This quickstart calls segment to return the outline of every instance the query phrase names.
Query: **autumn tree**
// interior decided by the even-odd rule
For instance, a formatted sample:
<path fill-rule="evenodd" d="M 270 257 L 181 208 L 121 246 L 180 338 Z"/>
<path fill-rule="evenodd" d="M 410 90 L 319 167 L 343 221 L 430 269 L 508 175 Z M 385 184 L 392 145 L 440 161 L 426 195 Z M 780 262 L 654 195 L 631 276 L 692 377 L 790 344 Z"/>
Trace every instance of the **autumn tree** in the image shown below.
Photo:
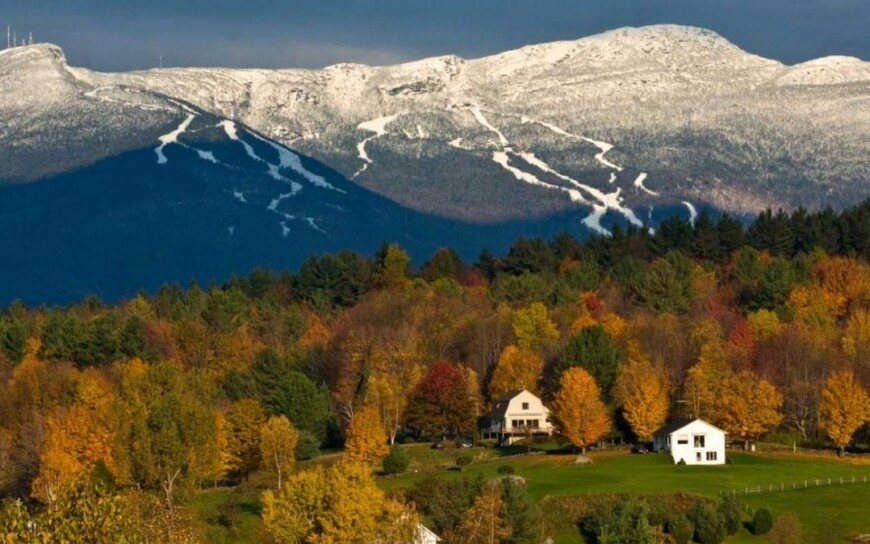
<path fill-rule="evenodd" d="M 114 467 L 113 454 L 114 431 L 111 411 L 114 393 L 108 381 L 95 370 L 88 370 L 77 377 L 75 400 L 69 407 L 58 408 L 46 418 L 42 445 L 39 458 L 39 471 L 32 485 L 32 495 L 43 502 L 54 503 L 65 486 L 100 460 L 109 468 Z"/>
<path fill-rule="evenodd" d="M 496 485 L 487 485 L 475 500 L 473 504 L 464 514 L 452 541 L 463 544 L 499 544 L 511 535 L 511 530 L 505 518 L 505 506 L 502 496 L 502 489 Z"/>
<path fill-rule="evenodd" d="M 507 391 L 523 387 L 538 395 L 537 383 L 544 368 L 544 360 L 532 350 L 524 349 L 509 344 L 503 351 L 493 372 L 488 386 L 490 398 L 496 399 Z"/>
<path fill-rule="evenodd" d="M 433 364 L 422 381 L 413 391 L 406 413 L 406 423 L 408 427 L 428 436 L 450 435 L 470 431 L 473 424 L 473 404 L 469 394 L 466 376 L 459 367 L 448 361 L 443 360 Z"/>
<path fill-rule="evenodd" d="M 146 488 L 162 490 L 166 505 L 172 508 L 179 492 L 189 490 L 193 485 L 209 476 L 216 464 L 216 417 L 210 404 L 211 393 L 205 386 L 204 381 L 173 363 L 166 362 L 148 365 L 137 359 L 117 366 L 118 382 L 118 403 L 116 407 L 119 423 L 117 455 L 121 480 Z"/>
<path fill-rule="evenodd" d="M 744 371 L 731 375 L 723 382 L 716 408 L 717 420 L 724 430 L 732 436 L 743 439 L 745 449 L 750 438 L 755 438 L 779 424 L 784 419 L 780 410 L 783 403 L 783 397 L 772 384 L 748 371 Z"/>
<path fill-rule="evenodd" d="M 519 348 L 527 350 L 538 350 L 558 340 L 559 334 L 555 326 L 549 318 L 547 309 L 544 304 L 537 302 L 524 309 L 518 310 L 514 313 L 512 326 Z"/>
<path fill-rule="evenodd" d="M 843 455 L 846 445 L 850 442 L 855 431 L 870 419 L 870 397 L 867 392 L 856 379 L 853 373 L 846 371 L 840 371 L 830 375 L 826 381 L 823 389 L 820 409 L 821 427 L 837 446 L 839 455 Z"/>
<path fill-rule="evenodd" d="M 651 363 L 649 359 L 635 344 L 629 347 L 628 362 L 619 371 L 615 387 L 615 399 L 622 408 L 623 414 L 635 434 L 643 440 L 650 440 L 653 434 L 665 421 L 668 411 L 668 388 L 662 371 Z"/>
<path fill-rule="evenodd" d="M 373 468 L 380 464 L 383 457 L 389 453 L 388 441 L 377 409 L 370 406 L 365 406 L 355 412 L 346 432 L 345 455 L 349 461 L 361 464 Z"/>
<path fill-rule="evenodd" d="M 704 344 L 698 362 L 688 370 L 683 389 L 683 397 L 689 404 L 692 417 L 705 419 L 718 423 L 718 415 L 716 409 L 723 381 L 730 375 L 730 368 L 724 348 L 719 342 L 712 341 Z"/>
<path fill-rule="evenodd" d="M 278 542 L 312 542 L 335 544 L 350 542 L 407 542 L 412 540 L 417 521 L 416 516 L 403 505 L 386 497 L 383 491 L 378 488 L 367 467 L 356 463 L 342 461 L 325 469 L 320 466 L 291 475 L 284 486 L 276 492 L 267 489 L 262 495 L 264 523 L 269 534 Z"/>
<path fill-rule="evenodd" d="M 295 461 L 294 453 L 298 440 L 298 434 L 288 419 L 283 416 L 272 416 L 260 428 L 260 455 L 265 466 L 277 475 L 277 489 L 281 489 L 283 475 L 292 469 Z"/>
<path fill-rule="evenodd" d="M 267 418 L 259 402 L 252 399 L 244 399 L 231 404 L 225 412 L 228 461 L 229 469 L 233 472 L 239 473 L 247 479 L 250 473 L 259 468 L 261 462 L 260 447 L 260 429 Z"/>
<path fill-rule="evenodd" d="M 378 285 L 388 288 L 402 287 L 408 283 L 407 273 L 410 262 L 410 257 L 398 244 L 390 243 L 381 248 L 376 257 L 377 263 L 375 279 Z"/>
<path fill-rule="evenodd" d="M 560 431 L 567 439 L 584 453 L 586 446 L 593 444 L 610 430 L 611 422 L 608 412 L 600 397 L 598 386 L 591 374 L 581 368 L 570 368 L 563 373 L 560 382 L 560 386 L 552 405 L 552 414 Z"/>

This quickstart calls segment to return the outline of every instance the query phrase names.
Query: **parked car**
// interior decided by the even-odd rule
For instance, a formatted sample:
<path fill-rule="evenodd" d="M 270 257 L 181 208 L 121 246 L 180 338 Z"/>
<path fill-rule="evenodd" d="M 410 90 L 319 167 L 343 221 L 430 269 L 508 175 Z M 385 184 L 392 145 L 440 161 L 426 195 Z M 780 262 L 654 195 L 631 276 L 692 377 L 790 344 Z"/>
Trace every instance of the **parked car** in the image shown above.
<path fill-rule="evenodd" d="M 631 453 L 636 454 L 645 454 L 649 453 L 649 450 L 647 446 L 643 444 L 637 444 L 631 447 Z"/>
<path fill-rule="evenodd" d="M 443 449 L 444 447 L 444 443 L 441 439 L 437 441 L 433 442 L 431 446 L 431 449 Z"/>
<path fill-rule="evenodd" d="M 472 439 L 465 437 L 461 437 L 456 439 L 455 444 L 457 448 L 470 448 L 474 445 Z"/>

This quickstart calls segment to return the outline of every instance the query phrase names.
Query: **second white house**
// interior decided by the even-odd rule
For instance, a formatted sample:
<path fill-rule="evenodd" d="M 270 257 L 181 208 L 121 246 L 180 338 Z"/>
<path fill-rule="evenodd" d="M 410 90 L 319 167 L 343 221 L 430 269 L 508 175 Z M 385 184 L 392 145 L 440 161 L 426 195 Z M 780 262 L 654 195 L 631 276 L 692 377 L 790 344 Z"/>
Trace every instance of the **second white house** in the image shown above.
<path fill-rule="evenodd" d="M 682 462 L 688 465 L 707 465 L 724 464 L 726 459 L 725 452 L 725 431 L 718 428 L 700 419 L 673 421 L 655 432 L 653 446 L 654 451 L 666 451 L 671 453 L 674 463 Z"/>

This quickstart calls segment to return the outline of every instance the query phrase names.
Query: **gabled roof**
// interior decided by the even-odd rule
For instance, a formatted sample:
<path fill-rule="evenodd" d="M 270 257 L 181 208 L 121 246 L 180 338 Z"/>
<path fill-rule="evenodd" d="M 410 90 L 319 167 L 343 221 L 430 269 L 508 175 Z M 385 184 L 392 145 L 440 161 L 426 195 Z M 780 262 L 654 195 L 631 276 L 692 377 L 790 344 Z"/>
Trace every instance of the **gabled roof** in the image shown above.
<path fill-rule="evenodd" d="M 721 431 L 726 434 L 725 431 L 699 418 L 693 419 L 681 419 L 673 420 L 654 432 L 654 436 L 663 435 L 669 435 L 696 421 L 699 421 L 709 426 Z"/>
<path fill-rule="evenodd" d="M 508 391 L 501 396 L 497 401 L 498 402 L 507 401 L 511 400 L 526 390 L 527 389 L 522 388 L 516 389 Z"/>
<path fill-rule="evenodd" d="M 520 389 L 511 390 L 505 393 L 495 402 L 492 410 L 489 415 L 493 419 L 503 419 L 505 416 L 511 400 L 512 400 L 522 393 L 529 391 L 521 387 Z M 537 396 L 529 392 L 533 397 L 538 398 Z"/>

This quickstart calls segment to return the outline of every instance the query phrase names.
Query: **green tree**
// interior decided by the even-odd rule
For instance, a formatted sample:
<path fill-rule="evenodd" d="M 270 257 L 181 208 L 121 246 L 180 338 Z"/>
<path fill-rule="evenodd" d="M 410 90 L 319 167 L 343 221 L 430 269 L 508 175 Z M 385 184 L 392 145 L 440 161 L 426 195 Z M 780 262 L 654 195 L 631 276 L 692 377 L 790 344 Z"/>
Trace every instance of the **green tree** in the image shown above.
<path fill-rule="evenodd" d="M 692 280 L 692 264 L 685 255 L 679 252 L 671 251 L 661 258 L 653 262 L 648 269 L 640 285 L 639 298 L 647 305 L 660 312 L 682 313 L 688 310 L 693 297 Z"/>
<path fill-rule="evenodd" d="M 556 368 L 559 375 L 569 368 L 580 367 L 588 371 L 595 379 L 606 399 L 611 399 L 611 393 L 619 367 L 625 359 L 625 354 L 616 344 L 604 328 L 600 324 L 582 328 L 573 336 L 566 346 Z"/>

